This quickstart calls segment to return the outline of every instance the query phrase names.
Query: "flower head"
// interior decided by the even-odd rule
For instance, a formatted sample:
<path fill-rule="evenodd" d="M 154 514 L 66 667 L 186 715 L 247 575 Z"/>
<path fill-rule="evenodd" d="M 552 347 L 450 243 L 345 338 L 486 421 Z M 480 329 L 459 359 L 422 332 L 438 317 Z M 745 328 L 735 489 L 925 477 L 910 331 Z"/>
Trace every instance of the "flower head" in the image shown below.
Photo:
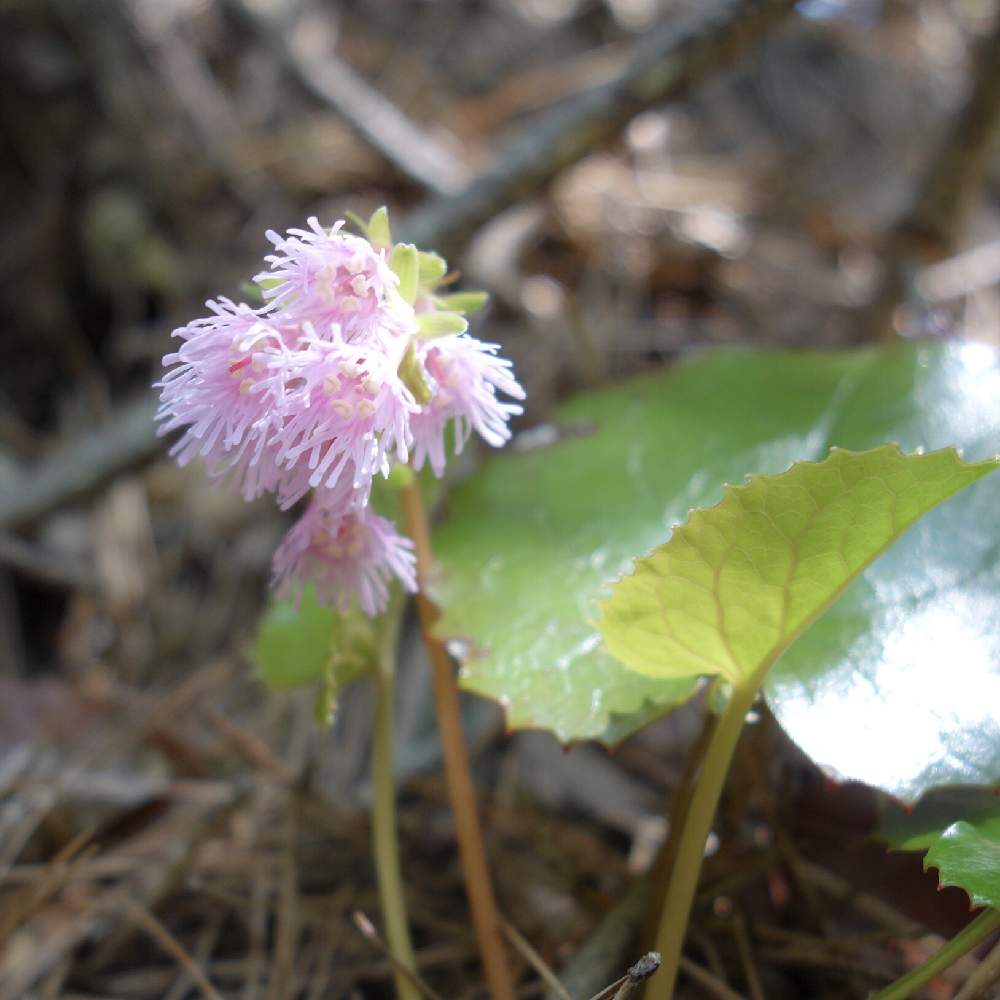
<path fill-rule="evenodd" d="M 491 446 L 500 447 L 510 438 L 509 417 L 522 412 L 521 405 L 499 401 L 497 391 L 519 400 L 525 397 L 524 391 L 513 375 L 510 361 L 496 356 L 499 345 L 482 342 L 470 336 L 462 334 L 425 341 L 420 347 L 419 356 L 430 386 L 431 399 L 410 419 L 414 442 L 413 464 L 419 470 L 427 460 L 437 476 L 443 475 L 446 459 L 445 432 L 449 422 L 454 421 L 454 448 L 457 455 L 473 429 Z"/>
<path fill-rule="evenodd" d="M 195 320 L 174 333 L 184 341 L 178 351 L 164 357 L 164 365 L 175 365 L 156 386 L 162 389 L 158 414 L 161 435 L 182 427 L 185 431 L 171 449 L 181 465 L 200 455 L 214 476 L 232 475 L 235 485 L 248 500 L 277 487 L 284 474 L 273 461 L 273 450 L 268 447 L 285 405 L 287 372 L 292 358 L 279 329 L 251 307 L 222 299 L 207 303 L 212 315 Z"/>
<path fill-rule="evenodd" d="M 405 333 L 412 322 L 412 309 L 402 300 L 397 289 L 398 279 L 389 267 L 383 254 L 376 251 L 366 239 L 343 232 L 343 221 L 325 230 L 314 216 L 308 220 L 309 230 L 293 229 L 284 237 L 270 230 L 267 234 L 276 251 L 264 258 L 270 267 L 254 277 L 271 309 L 309 321 L 322 337 L 335 330 L 345 341 L 352 342 L 383 334 L 396 335 Z"/>
<path fill-rule="evenodd" d="M 211 313 L 174 332 L 183 344 L 163 360 L 168 369 L 160 382 L 159 432 L 182 431 L 171 452 L 181 464 L 201 456 L 212 475 L 226 479 L 248 500 L 270 491 L 284 509 L 311 493 L 311 503 L 279 547 L 274 560 L 274 586 L 287 594 L 314 580 L 320 600 L 344 608 L 355 597 L 370 616 L 385 608 L 391 579 L 415 589 L 413 546 L 370 508 L 373 476 L 388 476 L 394 464 L 429 462 L 437 476 L 445 472 L 447 424 L 454 423 L 456 453 L 473 430 L 494 447 L 509 440 L 508 420 L 522 408 L 497 396 L 524 399 L 524 393 L 496 346 L 468 337 L 463 313 L 483 306 L 482 293 L 438 294 L 447 270 L 443 258 L 398 245 L 389 257 L 365 238 L 344 232 L 341 221 L 326 229 L 313 217 L 306 228 L 267 234 L 275 249 L 256 278 L 265 302 L 258 308 L 224 299 L 207 303 Z M 383 209 L 365 228 L 381 248 L 392 245 Z"/>
<path fill-rule="evenodd" d="M 373 616 L 384 611 L 388 603 L 390 581 L 395 577 L 409 592 L 416 589 L 415 561 L 412 542 L 397 533 L 392 522 L 365 509 L 345 514 L 327 507 L 318 499 L 314 499 L 304 514 L 288 533 L 275 554 L 273 565 L 274 586 L 281 596 L 299 596 L 305 584 L 315 583 L 318 601 L 346 611 L 355 597 L 366 615 Z"/>
<path fill-rule="evenodd" d="M 417 408 L 414 398 L 398 376 L 398 367 L 406 343 L 403 337 L 386 345 L 357 345 L 344 342 L 337 333 L 331 340 L 322 340 L 310 329 L 304 337 L 289 369 L 292 397 L 281 426 L 274 434 L 279 464 L 299 470 L 298 486 L 280 497 L 283 506 L 288 506 L 308 489 L 333 489 L 344 479 L 349 477 L 362 505 L 367 502 L 372 476 L 377 472 L 388 475 L 392 459 L 405 464 L 408 458 L 409 416 Z"/>

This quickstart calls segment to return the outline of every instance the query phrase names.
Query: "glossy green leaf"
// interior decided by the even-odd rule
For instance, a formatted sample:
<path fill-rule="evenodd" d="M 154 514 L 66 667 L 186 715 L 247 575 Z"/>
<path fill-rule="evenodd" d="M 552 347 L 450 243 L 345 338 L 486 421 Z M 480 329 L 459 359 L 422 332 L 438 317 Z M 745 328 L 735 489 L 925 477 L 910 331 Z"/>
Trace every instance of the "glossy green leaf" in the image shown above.
<path fill-rule="evenodd" d="M 415 301 L 418 288 L 418 250 L 411 244 L 397 244 L 393 249 L 389 258 L 389 266 L 399 279 L 399 292 L 404 301 L 412 305 Z"/>
<path fill-rule="evenodd" d="M 946 829 L 928 851 L 924 860 L 925 868 L 938 868 L 940 885 L 960 887 L 967 892 L 974 905 L 1000 907 L 1000 818 L 985 818 L 974 822 L 958 821 Z"/>
<path fill-rule="evenodd" d="M 951 450 L 905 456 L 894 444 L 862 452 L 835 449 L 821 462 L 798 462 L 781 475 L 753 475 L 745 485 L 728 488 L 719 505 L 693 511 L 686 523 L 674 529 L 669 540 L 635 563 L 634 571 L 613 585 L 597 625 L 610 652 L 632 669 L 649 676 L 679 678 L 719 674 L 735 685 L 750 682 L 758 686 L 776 660 L 840 595 L 849 583 L 915 522 L 936 505 L 998 468 L 996 459 L 967 465 Z"/>
<path fill-rule="evenodd" d="M 417 315 L 417 322 L 420 336 L 424 338 L 434 338 L 449 335 L 464 333 L 468 328 L 468 321 L 462 316 L 455 312 L 426 312 Z"/>
<path fill-rule="evenodd" d="M 261 621 L 251 656 L 264 683 L 272 690 L 283 690 L 315 683 L 322 685 L 317 702 L 317 715 L 328 722 L 332 718 L 338 695 L 346 687 L 375 669 L 379 629 L 385 626 L 380 619 L 370 620 L 358 609 L 342 612 L 317 604 L 314 588 L 308 587 L 298 604 L 274 599 Z"/>
<path fill-rule="evenodd" d="M 455 640 L 463 659 L 463 686 L 505 702 L 512 727 L 547 727 L 564 739 L 619 739 L 687 696 L 691 682 L 658 681 L 628 671 L 602 650 L 593 623 L 606 582 L 626 571 L 635 556 L 661 543 L 692 508 L 717 503 L 725 482 L 741 482 L 748 473 L 778 473 L 797 460 L 821 458 L 832 445 L 859 450 L 896 440 L 906 451 L 961 446 L 971 459 L 992 455 L 1000 448 L 1000 373 L 995 352 L 979 345 L 904 345 L 832 354 L 725 350 L 702 356 L 670 371 L 576 398 L 556 412 L 551 424 L 531 430 L 505 452 L 490 458 L 477 475 L 449 492 L 447 517 L 434 536 L 440 563 L 436 592 L 445 612 L 439 631 Z M 1000 546 L 993 528 L 1000 505 L 999 475 L 985 480 L 929 514 L 865 572 L 772 669 L 765 689 L 774 711 L 787 730 L 821 765 L 913 797 L 937 779 L 985 785 L 1000 779 L 1000 732 L 992 706 L 1000 702 L 1000 632 L 992 624 L 1000 612 Z M 915 639 L 902 645 L 892 638 L 914 622 L 899 609 L 916 608 L 934 585 L 949 589 L 950 606 L 938 601 L 933 614 L 947 630 L 921 629 L 929 656 L 907 674 Z M 963 682 L 944 685 L 932 666 L 953 641 L 964 655 L 944 660 Z"/>
<path fill-rule="evenodd" d="M 809 441 L 837 387 L 863 360 L 850 354 L 824 360 L 824 364 L 787 354 L 755 359 L 750 353 L 722 354 L 665 374 L 635 379 L 626 386 L 577 397 L 559 410 L 553 423 L 532 430 L 504 452 L 492 457 L 474 478 L 449 490 L 446 519 L 435 532 L 435 550 L 441 566 L 434 593 L 443 609 L 439 632 L 454 639 L 463 662 L 462 683 L 466 689 L 501 700 L 511 728 L 546 727 L 565 740 L 599 737 L 613 742 L 691 694 L 695 682 L 655 680 L 632 673 L 603 650 L 593 622 L 605 583 L 628 567 L 634 556 L 658 543 L 692 506 L 717 501 L 722 483 L 751 469 L 778 471 Z M 781 408 L 759 408 L 752 421 L 741 414 L 749 385 L 763 398 L 783 401 Z M 690 431 L 695 420 L 702 430 L 697 440 Z"/>
<path fill-rule="evenodd" d="M 1000 574 L 1000 477 L 991 477 L 930 513 L 851 585 L 843 597 L 778 662 L 764 685 L 768 701 L 780 723 L 801 748 L 835 777 L 862 780 L 910 803 L 937 785 L 993 785 L 1000 782 L 1000 684 Z M 830 422 L 829 439 L 846 447 L 860 447 L 877 437 L 897 441 L 905 450 L 959 445 L 971 459 L 1000 451 L 1000 362 L 996 351 L 977 343 L 934 346 L 906 346 L 874 352 Z"/>
<path fill-rule="evenodd" d="M 977 823 L 984 820 L 1000 822 L 1000 788 L 965 786 L 935 788 L 924 795 L 914 806 L 908 807 L 887 798 L 881 805 L 877 836 L 894 850 L 926 850 L 933 845 L 945 830 L 958 821 Z"/>
<path fill-rule="evenodd" d="M 482 310 L 486 305 L 489 298 L 488 293 L 481 291 L 467 291 L 435 296 L 434 301 L 439 309 L 457 312 L 464 314 L 471 314 Z"/>
<path fill-rule="evenodd" d="M 313 587 L 309 587 L 303 594 L 300 604 L 277 600 L 272 601 L 260 623 L 252 652 L 252 658 L 264 683 L 273 690 L 286 689 L 321 680 L 325 674 L 335 631 L 336 612 L 317 603 Z"/>

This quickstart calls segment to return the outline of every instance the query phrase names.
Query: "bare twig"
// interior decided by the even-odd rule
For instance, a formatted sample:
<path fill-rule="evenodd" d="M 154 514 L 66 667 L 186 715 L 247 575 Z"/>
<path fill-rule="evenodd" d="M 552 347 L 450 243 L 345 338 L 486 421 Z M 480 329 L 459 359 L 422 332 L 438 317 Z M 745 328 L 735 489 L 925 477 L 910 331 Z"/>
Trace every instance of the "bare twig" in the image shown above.
<path fill-rule="evenodd" d="M 43 867 L 33 882 L 18 894 L 5 900 L 5 912 L 0 918 L 0 944 L 6 941 L 13 931 L 26 920 L 67 882 L 81 861 L 86 860 L 89 852 L 85 851 L 94 833 L 93 828 L 86 828 L 61 849 L 48 864 Z"/>
<path fill-rule="evenodd" d="M 247 172 L 237 153 L 242 136 L 240 117 L 228 96 L 210 71 L 202 54 L 189 43 L 180 27 L 177 11 L 167 4 L 146 5 L 123 3 L 120 8 L 136 39 L 142 46 L 160 82 L 191 125 L 193 135 L 202 156 L 222 173 L 229 187 L 250 206 L 266 201 L 274 205 L 278 196 L 264 172 Z"/>
<path fill-rule="evenodd" d="M 918 923 L 903 915 L 873 895 L 859 890 L 847 880 L 813 862 L 799 858 L 796 864 L 796 872 L 799 878 L 842 902 L 850 901 L 851 905 L 866 917 L 899 935 L 903 936 L 915 934 L 921 929 Z"/>
<path fill-rule="evenodd" d="M 225 918 L 224 912 L 220 910 L 210 917 L 198 939 L 193 957 L 196 964 L 199 968 L 208 963 L 219 937 Z M 169 993 L 164 996 L 163 1000 L 179 1000 L 188 995 L 192 979 L 189 973 L 183 972 L 171 988 Z"/>
<path fill-rule="evenodd" d="M 741 912 L 737 911 L 733 916 L 732 927 L 741 963 L 747 983 L 749 987 L 752 1000 L 766 1000 L 751 946 L 745 918 Z"/>
<path fill-rule="evenodd" d="M 638 935 L 639 927 L 650 895 L 648 880 L 643 879 L 636 882 L 601 922 L 560 973 L 559 977 L 565 988 L 573 996 L 589 996 L 623 965 Z M 550 993 L 547 1000 L 555 1000 L 557 995 Z"/>
<path fill-rule="evenodd" d="M 320 53 L 311 51 L 304 41 L 305 34 L 265 16 L 244 0 L 226 0 L 226 5 L 235 18 L 250 26 L 269 46 L 278 62 L 313 96 L 329 106 L 369 144 L 399 171 L 432 193 L 445 197 L 461 189 L 468 175 L 465 165 L 431 137 L 426 128 L 414 122 L 372 87 L 348 65 L 329 52 Z"/>
<path fill-rule="evenodd" d="M 395 958 L 367 916 L 360 911 L 356 911 L 353 915 L 353 922 L 363 936 L 377 947 L 389 962 L 393 969 L 405 978 L 423 995 L 432 1000 L 444 1000 L 441 996 L 419 977 L 417 973 L 401 963 Z"/>
<path fill-rule="evenodd" d="M 952 127 L 947 133 L 915 194 L 909 210 L 894 225 L 885 239 L 883 280 L 878 293 L 862 321 L 867 339 L 891 339 L 895 334 L 894 318 L 899 305 L 909 296 L 919 265 L 944 259 L 953 252 L 956 238 L 967 208 L 987 173 L 992 152 L 1000 132 L 1000 15 L 998 11 L 994 28 L 975 53 L 970 94 Z"/>
<path fill-rule="evenodd" d="M 553 971 L 539 954 L 532 946 L 509 921 L 501 918 L 501 927 L 505 935 L 512 945 L 525 959 L 544 981 L 551 991 L 553 995 L 561 1000 L 573 1000 Z"/>
<path fill-rule="evenodd" d="M 93 591 L 98 584 L 94 573 L 71 553 L 60 553 L 32 545 L 4 533 L 0 533 L 0 566 L 6 566 L 47 586 L 77 590 Z"/>
<path fill-rule="evenodd" d="M 711 972 L 685 956 L 681 956 L 679 966 L 682 972 L 705 989 L 707 993 L 718 1000 L 745 1000 L 744 996 L 732 989 L 724 982 Z"/>
<path fill-rule="evenodd" d="M 55 899 L 30 919 L 19 923 L 0 958 L 0 1000 L 20 1000 L 66 955 L 74 952 L 84 942 L 97 939 L 101 942 L 88 961 L 99 968 L 104 958 L 116 954 L 135 929 L 117 923 L 124 901 L 148 910 L 178 885 L 201 844 L 220 827 L 245 798 L 237 788 L 215 788 L 211 800 L 180 803 L 151 830 L 128 839 L 115 853 L 125 864 L 123 870 L 127 877 L 118 887 L 91 897 L 83 908 L 66 900 Z"/>
<path fill-rule="evenodd" d="M 600 144 L 614 138 L 639 111 L 689 93 L 692 87 L 733 62 L 794 8 L 794 0 L 726 0 L 701 10 L 691 23 L 680 27 L 672 20 L 638 46 L 626 68 L 614 79 L 579 94 L 545 113 L 536 123 L 504 149 L 489 168 L 454 197 L 435 199 L 406 219 L 403 228 L 407 239 L 419 245 L 445 249 L 467 237 L 473 230 L 507 206 L 540 190 L 560 171 Z"/>
<path fill-rule="evenodd" d="M 181 966 L 196 985 L 207 1000 L 223 1000 L 222 996 L 214 987 L 184 947 L 150 911 L 123 896 L 121 901 L 131 917 L 138 924 Z"/>
<path fill-rule="evenodd" d="M 156 435 L 154 424 L 156 404 L 152 398 L 145 397 L 119 408 L 113 420 L 92 433 L 72 440 L 51 453 L 34 472 L 29 472 L 13 491 L 0 496 L 0 528 L 25 528 L 61 506 L 86 496 L 117 475 L 139 465 L 159 453 L 163 443 Z"/>
<path fill-rule="evenodd" d="M 661 960 L 658 952 L 649 952 L 628 969 L 627 973 L 622 977 L 591 998 L 591 1000 L 626 1000 L 638 987 L 652 976 L 659 968 Z"/>

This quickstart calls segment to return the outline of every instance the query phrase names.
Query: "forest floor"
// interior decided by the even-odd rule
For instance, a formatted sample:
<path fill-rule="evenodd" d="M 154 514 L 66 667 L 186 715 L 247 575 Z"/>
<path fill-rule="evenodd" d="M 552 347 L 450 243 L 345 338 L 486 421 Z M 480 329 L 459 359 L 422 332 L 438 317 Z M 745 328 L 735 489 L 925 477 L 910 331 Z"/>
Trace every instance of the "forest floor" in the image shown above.
<path fill-rule="evenodd" d="M 235 296 L 267 248 L 263 232 L 388 204 L 404 230 L 432 235 L 471 287 L 488 287 L 494 302 L 480 329 L 512 358 L 530 399 L 518 429 L 529 428 L 569 393 L 726 343 L 837 350 L 885 331 L 998 340 L 1000 218 L 988 196 L 998 177 L 974 178 L 965 225 L 934 215 L 935 254 L 913 248 L 927 166 L 946 161 L 942 145 L 973 74 L 967 48 L 991 27 L 984 5 L 854 0 L 813 19 L 788 10 L 731 64 L 709 44 L 711 72 L 644 107 L 630 96 L 551 143 L 545 130 L 590 87 L 623 79 L 637 43 L 656 44 L 658 21 L 695 16 L 698 3 L 571 2 L 307 4 L 284 22 L 254 1 L 15 0 L 0 7 L 0 174 L 5 206 L 0 297 L 7 326 L 0 348 L 0 1000 L 277 1000 L 391 996 L 393 971 L 384 947 L 355 917 L 381 922 L 370 849 L 371 691 L 362 684 L 346 692 L 331 728 L 315 725 L 312 692 L 267 693 L 247 656 L 266 599 L 270 557 L 287 521 L 270 503 L 245 504 L 209 486 L 200 468 L 177 469 L 154 434 L 152 390 L 171 332 L 217 293 Z M 764 709 L 741 743 L 699 890 L 679 997 L 860 999 L 923 960 L 970 918 L 965 894 L 938 888 L 915 855 L 891 854 L 871 838 L 879 802 L 866 787 L 833 783 L 803 758 Z M 590 744 L 561 749 L 547 733 L 506 733 L 499 708 L 469 696 L 466 720 L 501 911 L 524 944 L 510 941 L 522 998 L 550 995 L 534 955 L 580 1000 L 596 995 L 640 956 L 650 867 L 666 835 L 668 806 L 703 718 L 699 701 L 647 728 L 612 752 Z M 410 621 L 400 648 L 397 767 L 403 867 L 421 974 L 441 997 L 484 996 L 460 879 L 423 656 Z M 971 957 L 934 982 L 925 996 L 948 1000 L 968 975 Z M 890 279 L 916 273 L 918 304 Z M 510 152 L 526 136 L 532 157 Z"/>

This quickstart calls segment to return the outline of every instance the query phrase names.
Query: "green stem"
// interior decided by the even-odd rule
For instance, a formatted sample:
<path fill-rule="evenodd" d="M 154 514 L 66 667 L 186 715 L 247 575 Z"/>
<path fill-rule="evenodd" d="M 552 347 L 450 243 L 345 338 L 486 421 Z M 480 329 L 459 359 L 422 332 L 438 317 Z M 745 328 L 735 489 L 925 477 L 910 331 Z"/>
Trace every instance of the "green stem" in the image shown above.
<path fill-rule="evenodd" d="M 373 820 L 373 843 L 380 898 L 387 942 L 391 954 L 399 964 L 416 972 L 415 956 L 409 932 L 400 866 L 395 801 L 394 762 L 394 663 L 399 616 L 393 607 L 387 613 L 387 623 L 381 640 L 377 670 L 377 699 L 372 750 L 374 797 Z M 421 1000 L 421 994 L 402 972 L 395 971 L 396 992 L 400 1000 Z"/>
<path fill-rule="evenodd" d="M 681 838 L 699 774 L 716 726 L 716 717 L 710 708 L 705 706 L 701 730 L 688 752 L 679 782 L 670 802 L 668 836 L 658 854 L 648 877 L 651 888 L 651 898 L 644 917 L 640 942 L 641 950 L 646 953 L 653 948 Z"/>
<path fill-rule="evenodd" d="M 691 909 L 699 877 L 704 851 L 733 754 L 741 732 L 746 714 L 755 699 L 759 685 L 754 681 L 733 687 L 729 702 L 716 723 L 686 817 L 672 868 L 670 884 L 661 914 L 656 937 L 656 950 L 661 953 L 662 963 L 658 975 L 650 981 L 646 991 L 650 1000 L 668 1000 L 672 997 Z"/>
<path fill-rule="evenodd" d="M 871 997 L 871 1000 L 903 1000 L 938 975 L 979 944 L 1000 926 L 1000 909 L 987 909 L 949 941 L 925 962 Z"/>

